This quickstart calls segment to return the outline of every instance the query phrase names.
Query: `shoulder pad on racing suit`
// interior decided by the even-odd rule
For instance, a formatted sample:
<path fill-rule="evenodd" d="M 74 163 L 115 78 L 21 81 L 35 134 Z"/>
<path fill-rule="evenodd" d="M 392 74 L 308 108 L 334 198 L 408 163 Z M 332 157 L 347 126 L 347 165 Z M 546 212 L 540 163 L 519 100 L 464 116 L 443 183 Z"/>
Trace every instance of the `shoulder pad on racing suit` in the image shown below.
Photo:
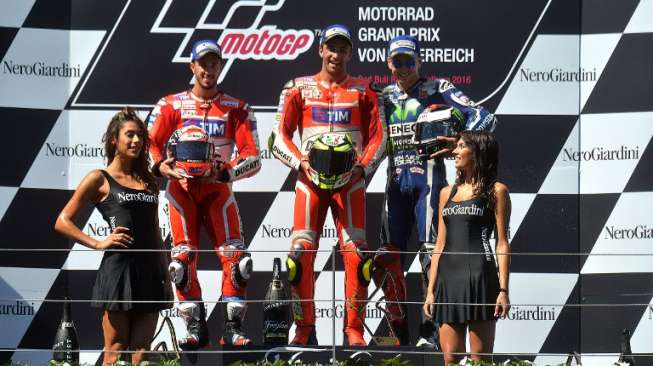
<path fill-rule="evenodd" d="M 465 115 L 465 129 L 472 130 L 484 130 L 493 131 L 496 125 L 497 121 L 495 116 L 482 106 L 478 105 L 457 88 L 450 82 L 444 79 L 435 79 L 437 80 L 428 81 L 424 83 L 423 87 L 428 87 L 429 95 L 431 95 L 430 91 L 434 86 L 439 94 L 440 93 L 447 104 L 457 108 Z M 434 81 L 434 85 L 426 84 Z"/>
<path fill-rule="evenodd" d="M 369 112 L 371 118 L 368 132 L 369 134 L 367 144 L 365 147 L 357 165 L 363 168 L 366 177 L 370 177 L 378 167 L 385 155 L 385 148 L 387 137 L 387 133 L 385 127 L 385 115 L 382 94 L 377 91 L 372 88 L 373 84 L 362 78 L 350 77 L 350 84 L 347 88 L 359 91 L 362 97 L 373 99 L 372 103 L 372 108 Z"/>
<path fill-rule="evenodd" d="M 292 140 L 284 141 L 284 138 L 280 136 L 280 124 L 281 124 L 287 97 L 297 90 L 301 91 L 305 88 L 317 86 L 317 83 L 312 76 L 305 76 L 292 79 L 285 83 L 281 92 L 279 103 L 272 132 L 268 140 L 268 147 L 274 156 L 286 165 L 296 170 L 299 170 L 301 161 L 297 154 L 297 147 L 289 145 L 294 144 Z M 300 91 L 299 94 L 303 101 L 303 95 Z"/>
<path fill-rule="evenodd" d="M 372 82 L 370 82 L 369 87 L 372 90 L 377 93 L 382 93 L 383 91 L 383 87 L 380 85 L 376 83 Z"/>
<path fill-rule="evenodd" d="M 285 98 L 289 90 L 296 86 L 293 78 L 285 83 L 280 94 L 280 98 L 276 113 L 275 114 L 275 118 L 272 130 L 268 138 L 267 143 L 268 151 L 272 152 L 274 143 L 274 140 L 278 134 L 278 126 L 281 119 L 281 115 L 282 115 Z"/>
<path fill-rule="evenodd" d="M 284 84 L 283 89 L 289 89 L 295 86 L 294 79 L 291 79 Z"/>
<path fill-rule="evenodd" d="M 445 79 L 437 79 L 435 80 L 425 80 L 421 82 L 421 85 L 419 85 L 419 89 L 424 91 L 428 96 L 432 95 L 436 93 L 442 93 L 447 90 L 448 86 L 447 85 L 454 86 Z"/>
<path fill-rule="evenodd" d="M 186 95 L 186 92 L 180 92 L 180 93 L 168 95 L 160 99 L 155 106 L 147 119 L 148 131 L 150 138 L 149 152 L 151 165 L 150 168 L 155 177 L 160 175 L 159 168 L 161 162 L 166 159 L 165 147 L 171 135 L 175 129 L 176 124 L 174 120 L 174 113 L 181 108 L 181 103 L 180 99 L 182 95 Z"/>
<path fill-rule="evenodd" d="M 396 86 L 395 84 L 391 84 L 386 86 L 382 89 L 381 93 L 384 103 L 388 103 L 390 98 L 390 95 L 395 92 L 396 88 Z"/>

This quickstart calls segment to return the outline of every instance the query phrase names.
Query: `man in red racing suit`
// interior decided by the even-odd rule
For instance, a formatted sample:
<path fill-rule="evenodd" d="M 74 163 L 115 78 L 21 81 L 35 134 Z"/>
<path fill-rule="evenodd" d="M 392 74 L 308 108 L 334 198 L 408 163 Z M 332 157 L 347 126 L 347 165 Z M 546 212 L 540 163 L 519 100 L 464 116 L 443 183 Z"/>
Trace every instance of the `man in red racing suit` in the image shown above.
<path fill-rule="evenodd" d="M 252 270 L 251 257 L 246 251 L 241 232 L 241 222 L 236 202 L 231 189 L 231 182 L 254 175 L 261 169 L 256 122 L 253 112 L 244 102 L 222 93 L 217 87 L 217 78 L 224 64 L 219 46 L 212 40 L 202 40 L 193 45 L 191 66 L 195 79 L 193 89 L 161 98 L 148 120 L 151 141 L 150 152 L 154 172 L 168 178 L 166 193 L 168 199 L 172 242 L 172 260 L 169 269 L 180 302 L 179 310 L 187 325 L 188 335 L 178 341 L 182 348 L 192 350 L 205 346 L 208 341 L 205 312 L 197 272 L 200 225 L 204 224 L 222 265 L 222 300 L 227 301 L 224 334 L 220 340 L 221 344 L 245 345 L 251 342 L 240 329 L 246 308 L 244 301 L 246 286 Z M 214 146 L 214 167 L 211 177 L 184 178 L 174 170 L 174 160 L 166 155 L 165 146 L 174 131 L 189 125 L 195 125 L 205 130 Z M 234 145 L 238 148 L 237 156 L 231 161 Z"/>
<path fill-rule="evenodd" d="M 322 59 L 322 69 L 317 75 L 297 78 L 287 83 L 282 92 L 277 125 L 273 132 L 272 150 L 275 157 L 291 168 L 300 171 L 295 190 L 296 194 L 291 249 L 287 260 L 289 281 L 291 285 L 292 307 L 296 325 L 295 336 L 291 344 L 318 344 L 315 334 L 314 275 L 314 261 L 327 210 L 331 208 L 339 239 L 340 248 L 345 266 L 345 322 L 344 327 L 345 345 L 366 345 L 363 335 L 363 325 L 370 274 L 371 256 L 360 251 L 368 250 L 365 235 L 365 177 L 373 172 L 382 158 L 385 144 L 385 129 L 379 116 L 378 97 L 366 81 L 349 76 L 346 71 L 346 65 L 352 54 L 352 43 L 349 31 L 342 25 L 333 25 L 326 28 L 320 41 L 319 53 Z M 335 190 L 319 189 L 309 177 L 311 169 L 307 155 L 314 141 L 324 133 L 350 133 L 357 155 L 357 161 L 351 172 L 351 178 L 347 184 Z M 298 128 L 301 139 L 301 149 L 292 142 L 293 134 Z"/>

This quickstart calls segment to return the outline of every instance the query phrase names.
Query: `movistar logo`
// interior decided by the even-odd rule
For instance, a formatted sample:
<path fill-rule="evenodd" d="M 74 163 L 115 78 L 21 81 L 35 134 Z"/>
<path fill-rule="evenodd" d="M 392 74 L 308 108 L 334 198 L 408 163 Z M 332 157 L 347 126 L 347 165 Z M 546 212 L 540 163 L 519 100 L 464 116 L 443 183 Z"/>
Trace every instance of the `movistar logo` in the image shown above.
<path fill-rule="evenodd" d="M 421 104 L 418 100 L 414 99 L 410 99 L 402 106 L 396 104 L 394 109 L 389 117 L 389 122 L 392 123 L 408 121 L 416 121 L 419 114 L 422 112 L 423 108 Z"/>

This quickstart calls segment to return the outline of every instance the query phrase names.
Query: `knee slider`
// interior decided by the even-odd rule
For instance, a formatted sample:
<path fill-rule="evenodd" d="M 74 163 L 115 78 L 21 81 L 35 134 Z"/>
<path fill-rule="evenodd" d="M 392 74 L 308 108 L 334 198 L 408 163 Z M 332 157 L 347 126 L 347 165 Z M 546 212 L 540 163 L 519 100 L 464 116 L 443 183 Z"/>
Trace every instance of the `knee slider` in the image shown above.
<path fill-rule="evenodd" d="M 375 269 L 387 269 L 393 264 L 399 263 L 401 259 L 399 253 L 396 253 L 399 249 L 393 245 L 386 244 L 382 246 L 375 252 L 374 257 L 374 261 Z"/>
<path fill-rule="evenodd" d="M 221 256 L 225 257 L 230 265 L 230 276 L 235 287 L 240 288 L 246 287 L 248 281 L 251 277 L 253 270 L 253 262 L 250 253 L 246 252 L 244 245 L 240 242 L 221 246 L 219 250 Z"/>
<path fill-rule="evenodd" d="M 189 246 L 182 245 L 173 248 L 171 252 L 172 261 L 170 263 L 168 269 L 171 282 L 181 291 L 187 290 L 190 283 L 189 265 L 193 259 L 194 253 Z"/>
<path fill-rule="evenodd" d="M 344 256 L 347 256 L 351 260 L 358 263 L 356 270 L 358 278 L 361 284 L 366 287 L 370 284 L 372 277 L 374 262 L 374 258 L 370 254 L 362 251 L 367 249 L 367 245 L 364 243 L 353 243 L 345 246 Z"/>
<path fill-rule="evenodd" d="M 187 245 L 179 245 L 171 248 L 171 256 L 172 258 L 188 265 L 194 260 L 195 253 L 191 247 Z"/>
<path fill-rule="evenodd" d="M 286 264 L 288 280 L 291 285 L 296 286 L 300 283 L 304 269 L 304 265 L 308 266 L 312 264 L 312 258 L 314 258 L 315 254 L 314 252 L 306 252 L 306 250 L 312 250 L 314 247 L 312 243 L 301 240 L 303 241 L 298 241 L 292 244 L 290 252 L 286 260 Z"/>
<path fill-rule="evenodd" d="M 253 262 L 249 253 L 244 253 L 242 257 L 238 260 L 237 264 L 232 267 L 232 278 L 236 284 L 242 288 L 246 287 L 247 283 L 250 278 L 253 271 Z"/>
<path fill-rule="evenodd" d="M 180 261 L 175 259 L 173 259 L 169 264 L 168 270 L 169 272 L 171 282 L 180 290 L 185 290 L 189 282 L 188 279 L 188 272 L 187 270 L 188 266 Z"/>
<path fill-rule="evenodd" d="M 377 286 L 387 286 L 387 283 L 384 282 L 388 276 L 393 278 L 389 281 L 393 283 L 404 278 L 400 254 L 398 253 L 399 249 L 393 245 L 389 244 L 384 244 L 374 253 L 373 274 L 372 272 L 373 278 Z"/>

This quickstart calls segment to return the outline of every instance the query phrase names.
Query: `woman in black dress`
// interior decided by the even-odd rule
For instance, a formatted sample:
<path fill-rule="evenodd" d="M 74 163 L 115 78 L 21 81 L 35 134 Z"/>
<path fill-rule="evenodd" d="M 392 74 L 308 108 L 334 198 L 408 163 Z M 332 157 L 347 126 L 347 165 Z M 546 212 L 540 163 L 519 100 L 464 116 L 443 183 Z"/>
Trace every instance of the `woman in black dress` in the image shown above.
<path fill-rule="evenodd" d="M 497 318 L 506 316 L 510 307 L 508 292 L 510 256 L 507 235 L 511 206 L 507 186 L 497 181 L 498 145 L 492 134 L 484 131 L 463 131 L 453 151 L 457 176 L 455 184 L 442 189 L 439 198 L 438 238 L 432 255 L 427 296 L 424 306 L 425 313 L 439 324 L 440 343 L 446 364 L 459 362 L 465 353 L 466 335 L 468 329 L 470 337 L 471 360 L 491 360 Z M 496 249 L 498 260 L 498 269 L 490 243 L 493 230 L 496 235 Z"/>
<path fill-rule="evenodd" d="M 120 351 L 131 350 L 131 363 L 137 364 L 145 359 L 144 350 L 149 350 L 158 317 L 158 311 L 170 307 L 172 298 L 171 286 L 168 278 L 166 254 L 162 251 L 138 251 L 144 249 L 163 249 L 158 222 L 158 189 L 154 178 L 148 169 L 148 135 L 144 124 L 133 110 L 126 108 L 113 117 L 103 137 L 108 165 L 106 170 L 92 170 L 81 182 L 71 198 L 57 218 L 55 228 L 58 232 L 92 249 L 105 250 L 93 289 L 92 306 L 103 309 L 102 325 L 104 338 L 104 365 L 113 365 L 120 357 Z M 93 203 L 113 231 L 104 240 L 100 241 L 88 236 L 74 224 L 77 214 L 86 206 Z M 107 249 L 130 249 L 130 251 L 112 251 Z"/>

